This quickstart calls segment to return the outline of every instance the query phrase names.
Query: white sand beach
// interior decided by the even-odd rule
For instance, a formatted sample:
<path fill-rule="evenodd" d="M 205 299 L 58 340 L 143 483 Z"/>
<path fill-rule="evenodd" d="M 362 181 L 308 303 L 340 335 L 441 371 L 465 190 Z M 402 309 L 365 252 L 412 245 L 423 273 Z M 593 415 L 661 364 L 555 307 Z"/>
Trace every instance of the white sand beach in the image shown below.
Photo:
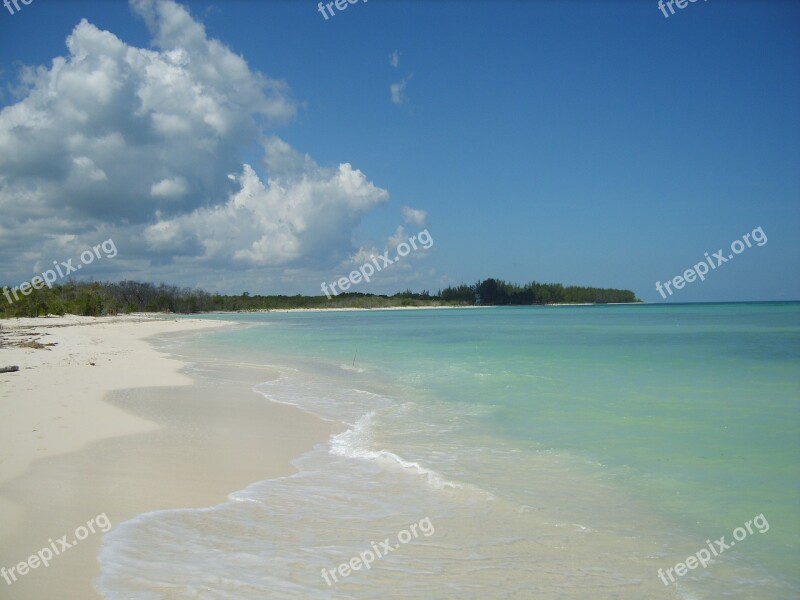
<path fill-rule="evenodd" d="M 132 316 L 97 318 L 67 316 L 2 321 L 0 367 L 19 366 L 18 372 L 0 373 L 0 566 L 9 570 L 66 534 L 102 513 L 115 525 L 142 512 L 171 508 L 211 506 L 225 500 L 227 494 L 255 481 L 295 472 L 289 461 L 329 436 L 335 426 L 292 407 L 273 404 L 252 392 L 252 385 L 266 378 L 263 373 L 241 371 L 232 377 L 241 385 L 205 390 L 180 371 L 185 364 L 152 348 L 145 338 L 160 334 L 193 332 L 226 325 L 217 322 Z M 97 557 L 102 535 L 99 531 L 52 560 L 47 568 L 41 565 L 12 581 L 13 599 L 52 599 L 54 589 L 69 599 L 99 597 L 91 584 L 98 571 Z M 137 389 L 129 398 L 130 411 L 106 401 L 113 391 Z M 147 406 L 146 415 L 136 413 L 139 406 Z"/>

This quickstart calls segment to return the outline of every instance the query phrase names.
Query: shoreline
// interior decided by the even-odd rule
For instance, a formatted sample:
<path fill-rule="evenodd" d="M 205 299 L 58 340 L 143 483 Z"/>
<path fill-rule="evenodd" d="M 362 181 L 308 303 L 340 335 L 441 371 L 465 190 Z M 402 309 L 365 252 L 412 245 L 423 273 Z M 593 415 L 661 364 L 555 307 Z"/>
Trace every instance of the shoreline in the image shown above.
<path fill-rule="evenodd" d="M 562 303 L 522 305 L 475 305 L 453 306 L 397 306 L 366 308 L 356 307 L 308 308 L 255 309 L 247 310 L 202 312 L 189 314 L 174 314 L 178 316 L 187 317 L 209 315 L 224 315 L 247 314 L 305 312 L 332 312 L 377 311 L 426 310 L 480 309 L 522 307 L 543 307 L 612 306 L 639 305 L 652 304 L 648 302 L 632 302 L 630 303 Z"/>
<path fill-rule="evenodd" d="M 339 423 L 325 422 L 295 407 L 267 401 L 252 386 L 271 377 L 267 369 L 217 365 L 214 378 L 186 375 L 186 361 L 152 346 L 154 336 L 197 333 L 231 325 L 227 323 L 137 315 L 132 317 L 56 317 L 3 321 L 0 366 L 19 365 L 20 371 L 0 375 L 0 567 L 12 568 L 66 533 L 72 532 L 97 515 L 106 514 L 112 528 L 142 513 L 168 509 L 201 508 L 225 502 L 229 494 L 260 481 L 297 472 L 291 461 L 339 431 Z M 49 563 L 47 569 L 39 565 L 13 582 L 14 598 L 33 599 L 49 597 L 55 588 L 69 597 L 100 598 L 92 583 L 99 572 L 98 557 L 103 533 L 98 531 Z M 8 346 L 8 340 L 30 346 Z M 0 580 L 0 590 L 10 584 Z"/>

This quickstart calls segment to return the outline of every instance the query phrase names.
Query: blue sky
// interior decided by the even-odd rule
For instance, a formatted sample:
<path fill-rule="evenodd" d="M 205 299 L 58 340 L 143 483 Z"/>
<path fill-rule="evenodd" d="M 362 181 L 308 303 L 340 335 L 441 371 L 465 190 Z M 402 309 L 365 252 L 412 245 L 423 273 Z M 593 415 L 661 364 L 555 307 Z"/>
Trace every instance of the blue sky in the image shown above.
<path fill-rule="evenodd" d="M 695 1 L 666 19 L 654 1 L 477 2 L 361 1 L 325 20 L 311 0 L 199 2 L 35 0 L 13 15 L 0 7 L 1 104 L 0 141 L 0 284 L 15 285 L 105 239 L 114 238 L 119 255 L 86 267 L 80 278 L 161 281 L 231 293 L 320 293 L 320 282 L 334 280 L 426 227 L 435 243 L 430 250 L 414 252 L 355 290 L 378 293 L 439 288 L 492 276 L 522 283 L 530 280 L 633 289 L 642 300 L 663 302 L 654 282 L 669 280 L 735 240 L 761 226 L 769 242 L 749 249 L 667 299 L 674 302 L 800 299 L 800 3 L 776 1 Z"/>

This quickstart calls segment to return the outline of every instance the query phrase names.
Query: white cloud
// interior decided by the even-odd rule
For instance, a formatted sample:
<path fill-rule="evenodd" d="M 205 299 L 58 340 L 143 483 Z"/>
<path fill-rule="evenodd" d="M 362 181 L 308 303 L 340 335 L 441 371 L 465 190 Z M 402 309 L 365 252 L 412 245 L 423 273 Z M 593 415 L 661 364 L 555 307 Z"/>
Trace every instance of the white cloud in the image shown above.
<path fill-rule="evenodd" d="M 145 238 L 154 250 L 178 250 L 189 247 L 203 247 L 202 258 L 217 262 L 234 262 L 244 267 L 301 264 L 330 264 L 348 255 L 352 251 L 351 234 L 363 215 L 388 200 L 388 193 L 368 181 L 362 172 L 345 162 L 335 169 L 320 168 L 308 157 L 303 157 L 278 138 L 270 138 L 265 145 L 265 161 L 270 167 L 270 177 L 265 183 L 250 165 L 244 165 L 242 172 L 234 178 L 240 188 L 224 205 L 197 209 L 189 214 L 160 220 L 145 231 Z"/>
<path fill-rule="evenodd" d="M 388 238 L 386 245 L 387 245 L 387 249 L 395 250 L 399 244 L 407 241 L 409 237 L 403 226 L 398 226 L 394 234 Z"/>
<path fill-rule="evenodd" d="M 401 105 L 407 102 L 406 90 L 407 84 L 414 75 L 410 75 L 398 82 L 390 85 L 391 101 L 397 105 Z"/>
<path fill-rule="evenodd" d="M 427 212 L 420 209 L 415 209 L 405 206 L 402 209 L 403 219 L 408 223 L 422 227 L 426 226 Z"/>
<path fill-rule="evenodd" d="M 72 159 L 74 161 L 76 174 L 80 177 L 84 177 L 93 182 L 107 181 L 108 179 L 106 173 L 101 169 L 97 168 L 92 159 L 85 156 L 79 156 Z"/>
<path fill-rule="evenodd" d="M 431 269 L 421 270 L 422 264 L 429 258 L 432 245 L 427 248 L 417 241 L 416 234 L 409 234 L 403 226 L 398 226 L 393 234 L 386 239 L 382 244 L 371 243 L 363 245 L 348 259 L 330 272 L 345 274 L 371 262 L 379 256 L 386 255 L 393 263 L 376 272 L 371 283 L 358 291 L 375 292 L 375 287 L 397 291 L 414 285 L 421 286 L 425 280 L 431 279 L 435 274 L 435 270 Z M 410 252 L 405 256 L 399 256 L 398 249 L 399 244 L 405 244 L 409 246 Z M 415 237 L 416 247 L 409 243 L 409 237 Z M 330 275 L 327 280 L 332 282 L 336 279 Z M 378 264 L 383 264 L 383 260 L 378 260 Z M 434 240 L 431 236 L 429 244 Z"/>
<path fill-rule="evenodd" d="M 66 39 L 67 55 L 54 58 L 51 65 L 23 69 L 21 100 L 0 110 L 0 260 L 6 263 L 31 265 L 44 258 L 48 262 L 112 236 L 121 248 L 114 266 L 126 265 L 126 276 L 153 278 L 152 265 L 176 264 L 175 270 L 156 276 L 208 277 L 208 265 L 243 268 L 290 265 L 297 269 L 313 269 L 345 259 L 354 252 L 354 231 L 363 216 L 388 199 L 388 193 L 370 182 L 365 174 L 346 161 L 333 168 L 323 168 L 279 138 L 266 136 L 263 127 L 287 122 L 298 109 L 287 84 L 255 71 L 220 41 L 208 38 L 204 26 L 173 0 L 129 0 L 133 12 L 144 19 L 152 35 L 152 48 L 135 47 L 83 19 Z M 264 145 L 263 165 L 244 165 L 241 157 L 259 141 Z M 62 244 L 70 236 L 69 248 Z"/>
<path fill-rule="evenodd" d="M 114 218 L 132 223 L 149 221 L 163 198 L 174 195 L 181 184 L 174 186 L 171 194 L 159 193 L 166 181 L 193 181 L 192 188 L 181 191 L 187 198 L 186 208 L 213 203 L 230 191 L 224 174 L 239 168 L 235 159 L 243 145 L 256 141 L 260 134 L 254 116 L 277 121 L 293 116 L 295 109 L 286 85 L 250 70 L 245 61 L 217 41 L 206 37 L 203 26 L 193 20 L 185 8 L 171 1 L 134 0 L 132 8 L 146 18 L 154 37 L 156 49 L 130 47 L 113 34 L 82 20 L 66 40 L 68 55 L 54 58 L 50 67 L 27 68 L 22 74 L 22 100 L 0 111 L 0 209 L 8 221 L 23 221 L 35 214 L 50 214 L 66 210 L 74 214 L 73 232 L 94 227 L 93 220 Z"/>
<path fill-rule="evenodd" d="M 399 67 L 400 61 L 400 54 L 401 54 L 398 50 L 394 50 L 390 55 L 390 59 L 389 62 L 391 66 L 396 68 Z"/>
<path fill-rule="evenodd" d="M 150 192 L 151 196 L 166 198 L 175 198 L 184 196 L 189 191 L 189 187 L 186 181 L 183 177 L 176 177 L 168 179 L 164 179 L 152 185 Z"/>

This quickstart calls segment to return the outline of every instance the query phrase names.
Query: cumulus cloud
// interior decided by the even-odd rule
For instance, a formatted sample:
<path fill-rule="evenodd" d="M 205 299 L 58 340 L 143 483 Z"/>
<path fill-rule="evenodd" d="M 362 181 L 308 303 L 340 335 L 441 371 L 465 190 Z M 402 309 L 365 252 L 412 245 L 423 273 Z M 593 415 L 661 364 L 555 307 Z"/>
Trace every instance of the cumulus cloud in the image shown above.
<path fill-rule="evenodd" d="M 427 215 L 426 211 L 405 206 L 402 206 L 402 214 L 406 223 L 412 224 L 420 227 L 424 227 L 426 223 Z"/>
<path fill-rule="evenodd" d="M 131 7 L 146 19 L 153 35 L 156 51 L 129 46 L 111 33 L 82 20 L 67 39 L 68 56 L 54 58 L 51 66 L 26 70 L 22 81 L 26 85 L 23 100 L 0 111 L 0 207 L 7 219 L 20 220 L 65 209 L 76 215 L 73 232 L 93 227 L 92 219 L 138 222 L 148 220 L 164 199 L 185 196 L 184 208 L 212 203 L 229 190 L 225 174 L 237 168 L 235 159 L 241 146 L 258 140 L 255 116 L 278 120 L 290 117 L 295 109 L 286 85 L 251 71 L 243 60 L 219 42 L 206 37 L 203 26 L 193 20 L 185 8 L 171 1 L 134 0 Z"/>
<path fill-rule="evenodd" d="M 0 260 L 34 263 L 45 252 L 56 259 L 112 233 L 121 247 L 116 266 L 131 260 L 129 276 L 148 271 L 146 265 L 176 262 L 197 268 L 208 262 L 241 267 L 324 264 L 353 254 L 353 232 L 363 215 L 388 200 L 388 193 L 370 182 L 364 173 L 346 161 L 327 169 L 264 130 L 289 121 L 298 109 L 287 84 L 254 70 L 220 41 L 208 37 L 203 25 L 174 0 L 129 0 L 133 13 L 144 20 L 152 37 L 152 48 L 135 47 L 83 19 L 66 39 L 67 54 L 54 58 L 49 66 L 28 67 L 20 74 L 21 98 L 0 112 Z M 242 156 L 263 145 L 263 165 L 243 165 Z"/>
<path fill-rule="evenodd" d="M 400 61 L 400 53 L 398 50 L 394 50 L 390 55 L 389 62 L 391 66 L 396 68 L 399 67 Z"/>
<path fill-rule="evenodd" d="M 189 187 L 186 181 L 183 177 L 175 177 L 168 179 L 164 179 L 152 185 L 150 192 L 152 196 L 168 198 L 173 197 L 180 197 L 184 195 L 189 191 Z"/>
<path fill-rule="evenodd" d="M 250 165 L 244 165 L 241 173 L 231 176 L 240 188 L 223 205 L 198 209 L 189 214 L 161 219 L 145 231 L 145 239 L 155 249 L 178 253 L 187 248 L 203 247 L 203 258 L 218 262 L 231 262 L 246 266 L 274 266 L 296 264 L 332 264 L 347 257 L 352 250 L 351 233 L 363 215 L 388 200 L 388 193 L 369 182 L 362 172 L 346 162 L 334 169 L 318 167 L 308 156 L 302 156 L 277 137 L 265 142 L 265 162 L 270 168 L 270 178 L 264 182 Z"/>

